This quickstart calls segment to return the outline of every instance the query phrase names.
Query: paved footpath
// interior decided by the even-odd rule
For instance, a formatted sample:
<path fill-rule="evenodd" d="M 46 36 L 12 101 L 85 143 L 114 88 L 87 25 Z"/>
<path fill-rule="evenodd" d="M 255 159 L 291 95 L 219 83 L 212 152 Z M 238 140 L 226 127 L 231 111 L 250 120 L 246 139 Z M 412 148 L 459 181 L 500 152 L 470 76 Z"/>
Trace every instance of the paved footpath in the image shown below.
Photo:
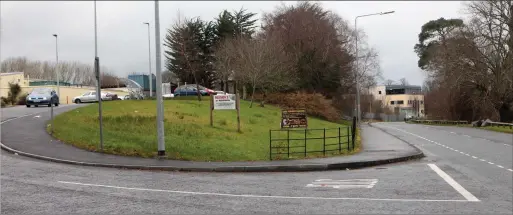
<path fill-rule="evenodd" d="M 309 171 L 339 169 L 351 169 L 403 161 L 423 157 L 422 151 L 378 129 L 362 124 L 362 132 L 363 150 L 356 155 L 325 158 L 298 160 L 266 161 L 246 162 L 201 162 L 143 158 L 119 156 L 86 151 L 60 142 L 51 137 L 44 129 L 50 114 L 47 108 L 35 108 L 15 107 L 1 110 L 9 118 L 2 118 L 1 142 L 4 148 L 13 152 L 20 154 L 59 162 L 95 166 L 143 169 L 198 171 L 239 172 L 284 171 Z M 57 108 L 53 111 L 57 114 L 74 109 L 80 105 L 69 105 Z"/>

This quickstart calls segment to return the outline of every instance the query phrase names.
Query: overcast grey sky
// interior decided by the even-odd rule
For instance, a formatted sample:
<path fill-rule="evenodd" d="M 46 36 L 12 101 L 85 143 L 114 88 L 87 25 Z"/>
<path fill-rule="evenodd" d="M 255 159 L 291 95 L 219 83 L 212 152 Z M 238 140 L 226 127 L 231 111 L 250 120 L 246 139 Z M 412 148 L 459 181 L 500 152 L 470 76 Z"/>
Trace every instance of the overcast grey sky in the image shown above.
<path fill-rule="evenodd" d="M 23 1 L 0 1 L 1 30 L 0 59 L 18 56 L 25 56 L 33 60 L 55 60 L 55 40 L 52 34 L 59 34 L 59 60 L 70 61 L 79 61 L 92 64 L 94 57 L 94 9 L 92 1 L 39 1 L 35 2 Z M 396 80 L 404 77 L 412 84 L 422 84 L 424 75 L 417 66 L 417 55 L 412 51 L 421 27 L 425 22 L 442 17 L 462 17 L 462 3 L 457 1 L 433 1 L 429 2 L 411 1 L 384 2 L 386 1 L 360 1 L 356 2 L 342 1 L 327 1 L 321 3 L 324 7 L 333 11 L 352 23 L 357 15 L 393 10 L 396 10 L 393 15 L 366 17 L 358 20 L 358 27 L 364 29 L 367 35 L 369 44 L 379 51 L 384 78 Z M 142 22 L 151 22 L 152 67 L 155 71 L 154 8 L 154 1 L 97 1 L 98 35 L 98 50 L 102 65 L 108 67 L 118 75 L 125 76 L 132 72 L 148 72 L 147 28 Z M 237 10 L 243 7 L 249 11 L 258 13 L 258 17 L 264 12 L 269 12 L 282 2 L 274 1 L 160 1 L 161 38 L 163 39 L 167 30 L 177 19 L 179 10 L 181 16 L 190 17 L 200 17 L 205 20 L 212 20 L 224 9 Z M 288 1 L 283 4 L 295 4 L 295 1 Z"/>

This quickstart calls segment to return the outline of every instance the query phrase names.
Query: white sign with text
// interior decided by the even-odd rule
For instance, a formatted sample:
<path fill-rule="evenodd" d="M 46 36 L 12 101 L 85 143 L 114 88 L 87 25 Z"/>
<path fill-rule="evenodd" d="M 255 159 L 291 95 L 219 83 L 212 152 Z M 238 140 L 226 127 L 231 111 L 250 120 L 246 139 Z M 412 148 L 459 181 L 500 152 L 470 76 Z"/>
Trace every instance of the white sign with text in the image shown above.
<path fill-rule="evenodd" d="M 214 99 L 213 103 L 214 107 L 214 110 L 235 110 L 236 108 L 236 95 L 234 94 L 227 94 L 223 95 L 214 95 Z"/>

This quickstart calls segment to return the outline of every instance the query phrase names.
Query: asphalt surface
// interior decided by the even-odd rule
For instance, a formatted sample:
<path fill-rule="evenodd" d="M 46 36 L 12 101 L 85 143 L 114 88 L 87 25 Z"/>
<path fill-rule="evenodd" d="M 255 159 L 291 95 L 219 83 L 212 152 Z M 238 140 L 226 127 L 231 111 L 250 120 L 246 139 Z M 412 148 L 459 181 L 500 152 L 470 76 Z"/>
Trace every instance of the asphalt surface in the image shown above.
<path fill-rule="evenodd" d="M 127 170 L 109 168 L 85 167 L 47 162 L 1 152 L 1 173 L 0 178 L 1 197 L 0 211 L 4 214 L 199 214 L 265 213 L 316 214 L 376 213 L 383 214 L 413 213 L 426 214 L 513 214 L 512 173 L 512 136 L 481 130 L 459 130 L 451 127 L 429 128 L 423 125 L 413 125 L 402 123 L 377 123 L 372 125 L 421 148 L 427 157 L 419 161 L 355 170 L 337 171 L 283 173 L 194 173 Z M 20 108 L 20 115 L 28 114 Z M 326 181 L 326 179 L 351 181 Z M 314 184 L 321 187 L 312 187 L 307 184 Z M 328 185 L 340 185 L 336 189 Z M 374 181 L 370 185 L 365 181 Z M 387 150 L 383 147 L 377 150 Z"/>

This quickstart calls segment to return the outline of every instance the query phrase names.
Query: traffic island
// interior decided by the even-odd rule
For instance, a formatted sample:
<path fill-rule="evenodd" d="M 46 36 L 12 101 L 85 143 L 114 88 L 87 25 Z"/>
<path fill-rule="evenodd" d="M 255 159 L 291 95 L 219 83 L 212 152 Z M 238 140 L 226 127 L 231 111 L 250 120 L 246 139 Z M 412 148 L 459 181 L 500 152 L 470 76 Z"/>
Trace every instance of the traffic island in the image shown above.
<path fill-rule="evenodd" d="M 209 162 L 145 158 L 132 156 L 124 156 L 94 152 L 85 150 L 66 144 L 51 137 L 45 130 L 49 113 L 41 113 L 36 117 L 29 115 L 2 123 L 2 149 L 16 154 L 55 162 L 88 166 L 109 167 L 118 168 L 152 170 L 187 171 L 218 172 L 261 172 L 284 171 L 316 171 L 342 169 L 352 169 L 417 159 L 423 156 L 422 152 L 395 138 L 372 127 L 363 126 L 362 133 L 362 138 L 365 143 L 361 152 L 351 155 L 320 158 L 289 160 L 265 161 Z M 69 110 L 73 107 L 67 107 L 56 110 L 59 117 L 62 112 L 73 113 L 78 113 L 84 109 Z M 384 145 L 391 147 L 398 146 L 392 150 L 371 150 L 373 145 Z M 242 129 L 246 128 L 243 122 Z M 26 134 L 27 130 L 33 131 Z M 110 133 L 105 131 L 106 136 Z M 266 155 L 268 151 L 263 150 Z M 85 107 L 93 109 L 95 107 Z"/>

